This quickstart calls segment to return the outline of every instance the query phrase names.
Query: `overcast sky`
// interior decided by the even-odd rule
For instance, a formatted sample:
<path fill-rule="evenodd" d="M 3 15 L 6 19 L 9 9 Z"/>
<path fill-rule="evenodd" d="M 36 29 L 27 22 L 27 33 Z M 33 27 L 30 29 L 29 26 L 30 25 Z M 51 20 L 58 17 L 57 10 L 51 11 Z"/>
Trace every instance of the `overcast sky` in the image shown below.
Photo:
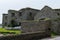
<path fill-rule="evenodd" d="M 57 8 L 55 9 L 60 8 L 60 0 L 0 0 L 0 23 L 2 23 L 2 14 L 4 13 L 8 13 L 8 11 L 9 9 L 18 10 L 22 8 L 29 7 L 37 9 L 41 9 L 46 5 L 51 7 L 52 8 Z"/>

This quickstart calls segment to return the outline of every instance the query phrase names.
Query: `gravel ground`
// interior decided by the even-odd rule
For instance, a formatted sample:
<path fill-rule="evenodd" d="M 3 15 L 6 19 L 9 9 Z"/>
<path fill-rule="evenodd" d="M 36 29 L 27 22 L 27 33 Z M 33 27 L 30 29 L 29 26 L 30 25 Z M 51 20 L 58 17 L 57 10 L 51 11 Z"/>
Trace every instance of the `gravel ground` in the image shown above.
<path fill-rule="evenodd" d="M 39 39 L 42 40 L 60 40 L 60 36 L 56 36 L 52 38 L 51 38 Z"/>
<path fill-rule="evenodd" d="M 2 34 L 0 34 L 0 36 L 5 36 Z"/>

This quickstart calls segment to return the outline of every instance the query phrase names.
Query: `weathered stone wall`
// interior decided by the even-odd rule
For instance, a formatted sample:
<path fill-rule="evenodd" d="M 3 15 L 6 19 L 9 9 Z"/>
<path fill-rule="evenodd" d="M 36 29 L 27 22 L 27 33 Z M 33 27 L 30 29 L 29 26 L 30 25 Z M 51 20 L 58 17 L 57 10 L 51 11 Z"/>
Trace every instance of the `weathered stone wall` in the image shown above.
<path fill-rule="evenodd" d="M 36 14 L 37 15 L 33 18 L 36 20 L 38 20 L 42 18 L 48 18 L 55 19 L 59 17 L 60 15 L 59 13 L 59 16 L 56 12 L 55 13 L 53 9 L 47 6 L 46 5 L 43 9 L 42 7 L 42 10 Z"/>
<path fill-rule="evenodd" d="M 3 18 L 2 23 L 3 27 L 6 26 L 7 26 L 8 22 L 7 24 L 8 18 L 8 14 L 3 14 Z"/>
<path fill-rule="evenodd" d="M 60 21 L 59 20 L 56 20 L 52 21 L 52 23 L 51 30 L 57 34 L 60 34 Z"/>
<path fill-rule="evenodd" d="M 17 25 L 19 25 L 21 23 L 22 20 L 34 20 L 34 17 L 38 11 L 39 12 L 40 10 L 37 10 L 37 9 L 32 9 L 32 8 L 24 8 L 23 10 L 22 9 L 18 11 L 15 10 L 8 10 L 8 21 L 7 22 L 8 25 L 11 24 L 11 21 L 14 20 Z M 14 15 L 13 14 L 14 14 Z M 31 15 L 30 15 L 31 14 Z M 13 15 L 13 16 L 12 15 Z"/>
<path fill-rule="evenodd" d="M 19 18 L 18 20 L 19 17 L 18 15 L 20 14 L 18 14 L 19 12 L 15 10 L 8 10 L 8 22 L 7 20 L 8 24 L 8 25 L 12 23 L 11 22 L 13 19 L 16 23 L 17 21 L 17 25 L 18 23 Z M 13 16 L 13 14 L 14 14 L 14 15 Z"/>
<path fill-rule="evenodd" d="M 24 8 L 18 11 L 22 13 L 21 19 L 24 20 L 33 20 L 35 15 L 37 14 L 37 12 L 41 11 L 37 9 L 30 8 L 26 7 L 28 8 Z M 31 15 L 30 16 L 30 14 L 31 14 Z"/>
<path fill-rule="evenodd" d="M 50 34 L 49 34 L 45 32 L 37 32 L 33 33 L 25 33 L 18 35 L 5 36 L 0 37 L 0 40 L 38 40 L 38 39 L 50 37 Z"/>
<path fill-rule="evenodd" d="M 50 31 L 51 23 L 49 20 L 45 21 L 41 20 L 42 21 L 35 21 L 23 22 L 21 23 L 22 29 L 22 31 L 26 33 L 30 32 L 34 32 L 43 31 Z"/>

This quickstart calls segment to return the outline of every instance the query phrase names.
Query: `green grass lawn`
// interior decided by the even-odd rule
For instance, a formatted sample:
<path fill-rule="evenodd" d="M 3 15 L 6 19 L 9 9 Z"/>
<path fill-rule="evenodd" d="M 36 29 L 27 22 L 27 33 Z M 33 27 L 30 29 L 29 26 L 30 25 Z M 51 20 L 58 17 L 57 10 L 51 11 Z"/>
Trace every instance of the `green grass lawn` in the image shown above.
<path fill-rule="evenodd" d="M 10 34 L 8 33 L 13 34 L 21 34 L 21 31 L 19 30 L 7 30 L 4 28 L 0 28 L 0 33 L 5 34 Z"/>

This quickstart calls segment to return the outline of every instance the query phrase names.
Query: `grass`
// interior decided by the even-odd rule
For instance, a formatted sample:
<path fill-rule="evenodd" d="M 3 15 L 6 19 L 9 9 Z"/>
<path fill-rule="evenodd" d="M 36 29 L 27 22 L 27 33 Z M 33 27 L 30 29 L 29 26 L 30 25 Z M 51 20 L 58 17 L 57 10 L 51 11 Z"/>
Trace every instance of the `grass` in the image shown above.
<path fill-rule="evenodd" d="M 7 30 L 4 28 L 0 28 L 0 33 L 5 34 L 21 34 L 21 31 L 19 30 Z"/>

